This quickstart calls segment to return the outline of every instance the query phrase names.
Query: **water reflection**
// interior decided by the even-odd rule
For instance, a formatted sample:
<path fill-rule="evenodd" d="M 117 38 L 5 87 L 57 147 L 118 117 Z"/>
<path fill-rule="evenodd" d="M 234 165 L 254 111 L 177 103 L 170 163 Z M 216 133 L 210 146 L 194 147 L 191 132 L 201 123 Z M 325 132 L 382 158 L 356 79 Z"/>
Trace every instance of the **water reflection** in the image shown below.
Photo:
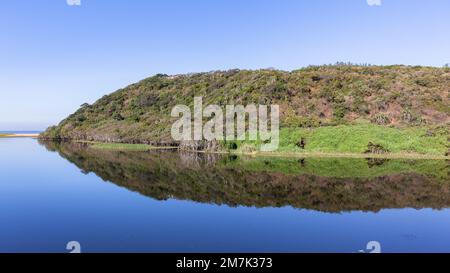
<path fill-rule="evenodd" d="M 289 206 L 327 212 L 338 212 L 359 210 L 375 212 L 385 208 L 431 208 L 438 209 L 450 207 L 449 165 L 447 161 L 439 160 L 385 160 L 363 159 L 294 159 L 254 158 L 225 155 L 160 151 L 146 152 L 128 152 L 93 149 L 84 144 L 72 143 L 41 142 L 49 151 L 55 151 L 86 173 L 93 172 L 102 179 L 158 200 L 177 199 L 232 206 L 278 207 Z"/>

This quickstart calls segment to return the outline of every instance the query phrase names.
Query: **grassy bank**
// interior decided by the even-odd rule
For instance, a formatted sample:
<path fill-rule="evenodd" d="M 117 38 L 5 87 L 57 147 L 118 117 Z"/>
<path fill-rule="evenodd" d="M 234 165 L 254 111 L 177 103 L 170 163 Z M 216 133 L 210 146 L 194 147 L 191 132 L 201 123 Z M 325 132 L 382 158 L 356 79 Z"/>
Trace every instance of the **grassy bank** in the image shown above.
<path fill-rule="evenodd" d="M 136 151 L 147 151 L 151 149 L 152 147 L 148 145 L 142 144 L 132 144 L 112 143 L 92 143 L 90 147 L 96 149 L 116 150 Z"/>
<path fill-rule="evenodd" d="M 279 148 L 276 154 L 283 154 L 302 153 L 316 155 L 321 154 L 325 155 L 330 154 L 346 154 L 355 155 L 360 154 L 373 153 L 374 146 L 378 156 L 396 155 L 439 156 L 446 156 L 450 147 L 448 140 L 448 128 L 437 127 L 435 128 L 415 127 L 401 128 L 394 128 L 369 124 L 356 124 L 313 128 L 284 128 L 280 130 L 280 143 Z M 244 153 L 259 150 L 260 143 L 256 142 L 243 141 L 227 142 L 225 146 L 229 149 Z"/>
<path fill-rule="evenodd" d="M 173 147 L 157 147 L 149 145 L 143 144 L 137 144 L 115 143 L 109 143 L 89 142 L 84 142 L 90 144 L 90 148 L 107 150 L 111 150 L 132 151 L 146 151 L 158 149 L 176 149 Z"/>
<path fill-rule="evenodd" d="M 448 159 L 449 146 L 447 129 L 437 128 L 412 127 L 401 129 L 368 124 L 356 124 L 327 127 L 311 128 L 312 129 L 301 128 L 293 129 L 285 128 L 280 130 L 280 142 L 279 149 L 275 152 L 259 152 L 260 141 L 230 141 L 222 143 L 222 148 L 219 152 L 228 153 L 284 157 L 315 157 L 386 158 L 425 159 Z M 142 144 L 106 143 L 90 142 L 92 148 L 113 150 L 146 151 L 153 149 L 175 149 L 170 147 L 158 147 Z M 370 150 L 371 147 L 376 147 L 376 151 Z"/>

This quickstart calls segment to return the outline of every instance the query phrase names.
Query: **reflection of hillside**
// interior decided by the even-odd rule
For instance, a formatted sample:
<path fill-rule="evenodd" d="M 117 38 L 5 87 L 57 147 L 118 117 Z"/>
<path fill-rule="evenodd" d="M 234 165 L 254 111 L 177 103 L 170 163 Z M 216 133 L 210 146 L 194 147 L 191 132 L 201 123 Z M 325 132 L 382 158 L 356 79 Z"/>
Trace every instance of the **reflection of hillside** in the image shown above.
<path fill-rule="evenodd" d="M 450 207 L 450 183 L 419 173 L 427 173 L 420 170 L 415 174 L 409 166 L 408 172 L 399 172 L 381 176 L 351 177 L 334 177 L 305 173 L 267 171 L 261 170 L 257 162 L 253 165 L 250 159 L 246 160 L 225 156 L 190 153 L 166 152 L 125 152 L 97 150 L 78 144 L 43 143 L 49 150 L 56 151 L 63 157 L 76 165 L 84 172 L 93 172 L 101 178 L 158 200 L 173 198 L 207 203 L 264 207 L 274 207 L 287 206 L 331 212 L 349 211 L 353 210 L 376 211 L 385 208 L 441 208 Z M 448 172 L 448 166 L 446 162 L 435 161 L 438 167 Z M 308 166 L 309 158 L 297 163 L 297 167 Z M 266 158 L 265 165 L 276 165 L 277 158 L 268 163 Z M 423 168 L 423 164 L 409 165 Z M 383 166 L 373 166 L 369 164 L 371 169 Z M 249 166 L 257 166 L 252 170 Z M 344 161 L 349 159 L 339 159 Z"/>
<path fill-rule="evenodd" d="M 252 158 L 242 158 L 242 160 L 236 160 L 227 162 L 228 167 L 237 168 L 259 172 L 260 171 L 281 172 L 287 174 L 312 174 L 312 175 L 338 178 L 350 178 L 361 177 L 372 178 L 394 174 L 407 173 L 423 174 L 435 180 L 448 181 L 449 177 L 449 164 L 444 160 L 409 160 L 405 159 L 401 160 L 382 159 L 342 158 L 278 158 L 275 160 L 272 158 L 254 157 Z"/>

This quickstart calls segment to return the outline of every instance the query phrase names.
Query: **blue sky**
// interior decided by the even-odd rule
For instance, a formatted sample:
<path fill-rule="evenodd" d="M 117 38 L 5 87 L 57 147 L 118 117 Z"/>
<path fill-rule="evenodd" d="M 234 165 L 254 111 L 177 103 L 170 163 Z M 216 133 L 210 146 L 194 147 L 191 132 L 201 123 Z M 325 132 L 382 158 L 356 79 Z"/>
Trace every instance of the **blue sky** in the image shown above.
<path fill-rule="evenodd" d="M 382 6 L 369 6 L 365 0 L 178 0 L 153 1 L 149 0 L 81 0 L 81 6 L 68 6 L 65 0 L 7 0 L 0 4 L 0 130 L 40 130 L 57 123 L 85 102 L 92 103 L 105 94 L 157 73 L 174 74 L 236 68 L 275 68 L 290 70 L 313 64 L 325 64 L 340 61 L 379 64 L 401 64 L 442 66 L 450 61 L 450 0 L 382 0 Z"/>

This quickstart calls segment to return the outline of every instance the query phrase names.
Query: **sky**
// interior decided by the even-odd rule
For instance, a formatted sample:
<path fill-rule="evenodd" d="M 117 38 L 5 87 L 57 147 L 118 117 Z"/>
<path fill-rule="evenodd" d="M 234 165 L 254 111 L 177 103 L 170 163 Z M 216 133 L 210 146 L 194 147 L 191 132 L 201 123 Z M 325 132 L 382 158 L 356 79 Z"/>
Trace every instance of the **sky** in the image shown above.
<path fill-rule="evenodd" d="M 291 70 L 310 65 L 328 64 L 343 61 L 384 65 L 395 64 L 441 66 L 450 62 L 450 1 L 445 0 L 219 0 L 6 0 L 0 3 L 0 130 L 42 130 L 56 124 L 84 103 L 92 103 L 104 95 L 157 73 L 174 74 L 238 68 L 247 69 L 273 68 Z M 66 2 L 80 1 L 80 5 L 70 5 Z"/>

